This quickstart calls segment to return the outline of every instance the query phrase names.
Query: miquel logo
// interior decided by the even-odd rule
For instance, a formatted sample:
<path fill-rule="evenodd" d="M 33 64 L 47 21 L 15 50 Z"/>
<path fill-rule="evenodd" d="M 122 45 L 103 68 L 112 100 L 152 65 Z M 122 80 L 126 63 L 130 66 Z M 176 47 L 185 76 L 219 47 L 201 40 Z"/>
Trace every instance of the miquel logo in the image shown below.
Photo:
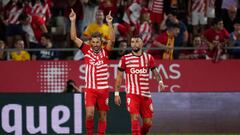
<path fill-rule="evenodd" d="M 45 100 L 45 104 L 39 103 L 39 101 L 27 101 L 30 105 L 23 105 L 20 100 L 18 101 L 17 99 L 10 103 L 4 105 L 0 104 L 1 106 L 1 127 L 3 131 L 0 130 L 0 134 L 13 134 L 17 135 L 28 134 L 72 134 L 70 133 L 78 134 L 82 134 L 82 95 L 80 94 L 68 95 L 64 98 L 69 98 L 67 102 L 71 101 L 70 105 L 62 104 L 62 99 L 66 104 L 66 99 L 63 100 L 65 94 L 57 94 L 51 95 L 50 93 L 50 97 L 45 99 L 44 96 L 48 97 L 49 95 L 37 94 L 40 96 L 41 100 Z M 36 102 L 42 105 L 36 105 L 35 106 Z M 24 94 L 21 94 L 22 98 L 24 98 Z M 19 95 L 15 94 L 18 96 L 15 98 L 19 98 Z M 35 102 L 33 106 L 31 102 Z M 62 98 L 59 98 L 58 95 L 62 97 Z M 52 96 L 56 98 L 52 99 Z M 70 98 L 71 95 L 74 98 Z M 54 103 L 50 100 L 54 100 Z"/>

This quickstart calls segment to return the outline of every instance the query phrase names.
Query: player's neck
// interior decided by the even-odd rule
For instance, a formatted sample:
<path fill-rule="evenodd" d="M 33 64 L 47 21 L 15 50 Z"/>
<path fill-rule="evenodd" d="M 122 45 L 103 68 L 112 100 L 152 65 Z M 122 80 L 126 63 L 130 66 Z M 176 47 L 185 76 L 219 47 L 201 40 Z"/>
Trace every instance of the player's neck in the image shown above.
<path fill-rule="evenodd" d="M 101 51 L 99 50 L 95 51 L 93 50 L 94 53 L 97 54 Z"/>
<path fill-rule="evenodd" d="M 142 52 L 144 51 L 140 50 L 137 52 L 132 51 L 132 53 L 134 56 L 138 56 L 138 57 L 142 55 L 144 53 Z"/>

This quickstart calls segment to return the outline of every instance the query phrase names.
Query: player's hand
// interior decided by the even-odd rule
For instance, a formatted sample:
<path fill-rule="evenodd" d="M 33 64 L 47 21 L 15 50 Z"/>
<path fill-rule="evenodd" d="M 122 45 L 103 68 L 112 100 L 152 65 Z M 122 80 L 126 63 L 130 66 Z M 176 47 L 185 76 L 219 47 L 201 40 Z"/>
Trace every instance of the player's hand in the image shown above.
<path fill-rule="evenodd" d="M 121 102 L 121 100 L 120 96 L 115 96 L 114 101 L 117 106 L 120 106 Z"/>
<path fill-rule="evenodd" d="M 111 11 L 109 11 L 109 13 L 106 17 L 106 22 L 109 24 L 111 24 L 113 20 L 113 17 L 111 15 Z"/>
<path fill-rule="evenodd" d="M 163 81 L 160 81 L 159 84 L 159 88 L 160 92 L 164 90 L 166 90 L 164 89 L 169 86 L 165 85 L 164 85 Z"/>
<path fill-rule="evenodd" d="M 69 18 L 71 21 L 75 21 L 76 19 L 76 14 L 73 9 L 71 9 L 71 13 L 69 14 Z"/>

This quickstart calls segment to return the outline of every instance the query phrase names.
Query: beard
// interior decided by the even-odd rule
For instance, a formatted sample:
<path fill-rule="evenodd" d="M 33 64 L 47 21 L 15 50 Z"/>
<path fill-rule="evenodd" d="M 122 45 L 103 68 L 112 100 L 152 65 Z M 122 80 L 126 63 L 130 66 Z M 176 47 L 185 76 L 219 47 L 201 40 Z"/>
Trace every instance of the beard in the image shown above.
<path fill-rule="evenodd" d="M 95 46 L 92 47 L 92 48 L 95 53 L 98 53 L 99 52 L 101 47 Z"/>
<path fill-rule="evenodd" d="M 132 48 L 132 51 L 136 53 L 140 51 L 140 48 Z"/>

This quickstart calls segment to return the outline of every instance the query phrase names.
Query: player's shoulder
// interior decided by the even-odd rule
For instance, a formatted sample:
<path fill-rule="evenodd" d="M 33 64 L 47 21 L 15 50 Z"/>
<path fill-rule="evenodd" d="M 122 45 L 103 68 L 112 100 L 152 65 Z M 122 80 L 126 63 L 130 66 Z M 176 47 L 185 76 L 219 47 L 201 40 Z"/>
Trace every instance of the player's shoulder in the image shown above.
<path fill-rule="evenodd" d="M 121 59 L 126 59 L 127 57 L 127 59 L 132 56 L 133 56 L 132 53 L 128 53 L 126 54 L 122 56 L 121 55 Z"/>
<path fill-rule="evenodd" d="M 128 57 L 132 57 L 134 55 L 131 53 L 131 52 L 124 55 L 122 56 L 126 58 Z"/>
<path fill-rule="evenodd" d="M 88 42 L 83 42 L 80 48 L 78 49 L 82 49 L 80 50 L 85 49 L 89 50 L 90 48 L 90 46 Z"/>
<path fill-rule="evenodd" d="M 149 57 L 147 58 L 152 58 L 154 57 L 150 54 L 146 52 L 143 52 L 143 55 Z"/>

